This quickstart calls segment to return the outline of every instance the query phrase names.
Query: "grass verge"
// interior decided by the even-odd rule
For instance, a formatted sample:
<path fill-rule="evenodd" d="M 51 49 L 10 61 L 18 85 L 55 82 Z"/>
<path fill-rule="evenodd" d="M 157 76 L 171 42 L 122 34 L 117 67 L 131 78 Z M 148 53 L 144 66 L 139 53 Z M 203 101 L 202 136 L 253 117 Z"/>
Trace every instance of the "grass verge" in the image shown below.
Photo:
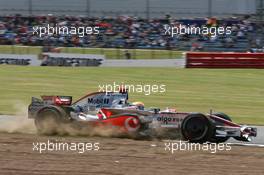
<path fill-rule="evenodd" d="M 147 95 L 143 93 L 130 93 L 130 101 L 143 101 L 147 107 L 174 107 L 180 111 L 192 111 L 207 112 L 211 109 L 224 112 L 232 116 L 233 120 L 240 123 L 256 124 L 260 125 L 264 125 L 264 102 L 263 98 L 264 94 L 264 71 L 255 69 L 233 70 L 231 69 L 227 70 L 223 69 L 219 70 L 205 69 L 185 69 L 163 68 L 74 68 L 52 67 L 30 67 L 8 66 L 0 66 L 0 113 L 7 114 L 15 114 L 20 106 L 24 106 L 29 104 L 32 96 L 49 95 L 71 95 L 76 99 L 86 93 L 99 90 L 98 85 L 118 83 L 153 85 L 154 84 L 160 85 L 162 84 L 166 85 L 166 92 Z"/>

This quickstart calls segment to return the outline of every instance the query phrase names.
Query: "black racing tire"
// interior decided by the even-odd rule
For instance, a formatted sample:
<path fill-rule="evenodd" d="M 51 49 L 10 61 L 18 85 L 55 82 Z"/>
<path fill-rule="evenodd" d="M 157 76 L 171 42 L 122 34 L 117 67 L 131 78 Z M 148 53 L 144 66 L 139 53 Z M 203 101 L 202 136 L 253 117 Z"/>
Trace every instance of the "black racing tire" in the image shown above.
<path fill-rule="evenodd" d="M 214 136 L 209 139 L 209 142 L 216 143 L 223 143 L 227 141 L 230 137 L 216 137 L 215 134 L 216 131 L 214 131 Z M 220 112 L 216 113 L 213 113 L 213 115 L 217 116 L 223 119 L 230 121 L 232 121 L 231 117 L 224 113 Z"/>
<path fill-rule="evenodd" d="M 63 130 L 60 128 L 61 124 L 68 122 L 67 121 L 66 115 L 67 116 L 66 112 L 61 108 L 57 107 L 47 107 L 42 109 L 41 109 L 36 116 L 35 121 L 35 125 L 39 134 L 46 135 L 53 135 L 57 134 Z"/>
<path fill-rule="evenodd" d="M 207 141 L 208 141 L 209 138 L 211 138 L 214 132 L 214 127 L 212 123 L 209 118 L 204 115 L 200 113 L 193 113 L 195 114 L 190 114 L 182 121 L 181 128 L 181 133 L 184 139 L 190 142 L 199 143 L 203 143 Z"/>

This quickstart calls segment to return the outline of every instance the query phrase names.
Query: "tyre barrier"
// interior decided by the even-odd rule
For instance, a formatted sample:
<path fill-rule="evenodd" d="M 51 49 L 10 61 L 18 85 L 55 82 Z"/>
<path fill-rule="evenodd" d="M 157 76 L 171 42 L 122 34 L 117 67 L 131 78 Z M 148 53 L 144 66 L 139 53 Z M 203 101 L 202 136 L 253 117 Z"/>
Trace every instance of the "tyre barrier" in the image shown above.
<path fill-rule="evenodd" d="M 186 68 L 260 68 L 260 69 L 264 68 L 264 53 L 240 53 L 220 52 L 189 52 L 187 53 L 186 54 Z"/>
<path fill-rule="evenodd" d="M 49 58 L 47 59 L 41 63 L 41 66 L 72 66 L 76 67 L 81 66 L 98 66 L 102 64 L 102 60 L 98 59 L 87 59 L 71 58 Z"/>
<path fill-rule="evenodd" d="M 100 66 L 105 59 L 105 55 L 89 54 L 77 54 L 57 53 L 42 53 L 40 56 L 36 55 L 29 55 L 9 54 L 0 54 L 0 65 L 11 65 L 32 66 L 77 66 L 75 67 L 84 66 Z"/>
<path fill-rule="evenodd" d="M 104 60 L 104 55 L 86 54 L 78 54 L 60 53 L 56 53 L 44 52 L 40 55 L 40 59 L 42 60 L 41 66 L 97 66 L 101 65 L 103 60 Z"/>
<path fill-rule="evenodd" d="M 7 58 L 0 58 L 0 66 L 1 64 L 14 65 L 22 65 L 27 66 L 25 65 L 30 65 L 30 59 L 21 59 Z"/>

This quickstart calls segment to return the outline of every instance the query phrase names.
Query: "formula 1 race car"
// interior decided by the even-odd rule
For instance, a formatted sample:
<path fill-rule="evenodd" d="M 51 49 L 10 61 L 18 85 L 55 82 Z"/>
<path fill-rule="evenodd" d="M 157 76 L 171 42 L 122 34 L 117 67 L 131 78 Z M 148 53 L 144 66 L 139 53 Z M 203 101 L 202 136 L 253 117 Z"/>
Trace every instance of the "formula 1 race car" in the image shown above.
<path fill-rule="evenodd" d="M 96 128 L 100 130 L 104 130 L 107 128 L 111 128 L 114 132 L 136 137 L 158 137 L 173 139 L 171 138 L 180 137 L 191 142 L 199 142 L 197 143 L 209 142 L 218 143 L 227 141 L 231 137 L 232 137 L 240 141 L 251 141 L 251 137 L 256 137 L 257 133 L 257 128 L 237 124 L 231 121 L 231 118 L 227 115 L 223 113 L 212 113 L 206 114 L 190 112 L 178 112 L 172 109 L 161 110 L 157 108 L 145 109 L 143 103 L 139 102 L 133 103 L 128 103 L 128 94 L 125 90 L 117 92 L 97 92 L 89 94 L 72 103 L 72 96 L 42 96 L 42 99 L 32 97 L 32 102 L 28 108 L 28 117 L 35 119 L 35 124 L 39 133 L 44 134 L 55 134 L 64 127 L 61 125 L 70 124 L 79 129 L 86 128 Z"/>

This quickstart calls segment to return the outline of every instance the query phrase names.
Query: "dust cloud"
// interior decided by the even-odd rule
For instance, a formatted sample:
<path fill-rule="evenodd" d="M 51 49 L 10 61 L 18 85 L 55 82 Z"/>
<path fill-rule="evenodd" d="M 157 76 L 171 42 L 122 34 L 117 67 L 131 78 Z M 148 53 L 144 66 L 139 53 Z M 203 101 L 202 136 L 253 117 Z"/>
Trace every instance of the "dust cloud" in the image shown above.
<path fill-rule="evenodd" d="M 27 105 L 26 105 L 21 102 L 16 102 L 14 106 L 13 107 L 16 112 L 15 115 L 8 115 L 0 116 L 0 132 L 15 133 L 25 133 L 29 134 L 36 133 L 36 130 L 34 124 L 34 120 L 28 119 L 27 116 Z"/>

